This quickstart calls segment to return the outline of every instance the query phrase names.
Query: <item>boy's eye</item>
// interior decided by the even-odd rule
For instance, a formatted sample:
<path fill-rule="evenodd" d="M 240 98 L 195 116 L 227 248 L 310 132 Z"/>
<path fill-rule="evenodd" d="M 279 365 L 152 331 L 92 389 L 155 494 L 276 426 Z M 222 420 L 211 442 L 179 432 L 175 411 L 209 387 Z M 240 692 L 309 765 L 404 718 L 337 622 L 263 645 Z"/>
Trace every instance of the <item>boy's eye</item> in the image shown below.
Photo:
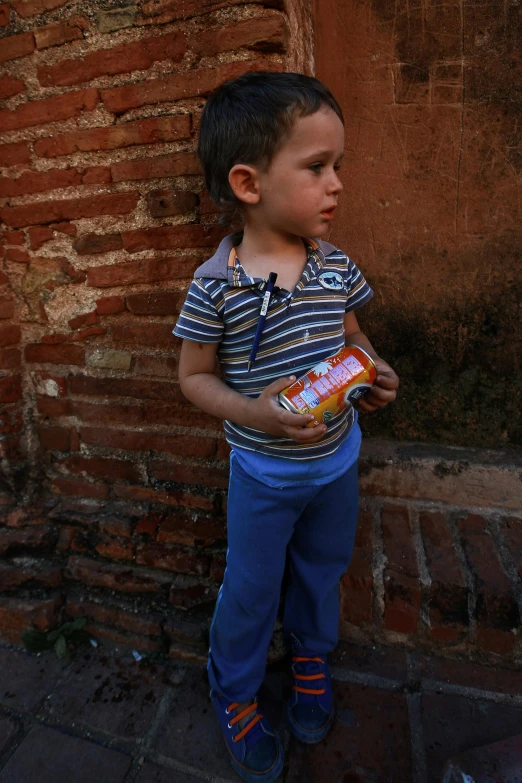
<path fill-rule="evenodd" d="M 334 168 L 334 171 L 339 171 L 341 169 L 341 165 L 339 164 L 335 164 L 333 168 Z"/>
<path fill-rule="evenodd" d="M 320 163 L 317 163 L 310 166 L 309 165 L 310 170 L 311 170 L 315 173 L 320 173 L 322 169 L 324 164 Z"/>

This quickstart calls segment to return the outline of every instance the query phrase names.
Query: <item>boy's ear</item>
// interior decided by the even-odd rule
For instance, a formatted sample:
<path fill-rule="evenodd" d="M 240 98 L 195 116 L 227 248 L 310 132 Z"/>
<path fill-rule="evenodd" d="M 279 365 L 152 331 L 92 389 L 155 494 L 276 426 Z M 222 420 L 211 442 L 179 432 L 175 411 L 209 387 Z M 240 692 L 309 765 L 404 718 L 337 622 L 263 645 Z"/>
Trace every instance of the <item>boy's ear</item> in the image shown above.
<path fill-rule="evenodd" d="M 236 197 L 245 204 L 257 204 L 259 200 L 259 189 L 258 176 L 256 168 L 252 166 L 244 164 L 236 164 L 231 169 L 228 176 L 229 183 Z"/>

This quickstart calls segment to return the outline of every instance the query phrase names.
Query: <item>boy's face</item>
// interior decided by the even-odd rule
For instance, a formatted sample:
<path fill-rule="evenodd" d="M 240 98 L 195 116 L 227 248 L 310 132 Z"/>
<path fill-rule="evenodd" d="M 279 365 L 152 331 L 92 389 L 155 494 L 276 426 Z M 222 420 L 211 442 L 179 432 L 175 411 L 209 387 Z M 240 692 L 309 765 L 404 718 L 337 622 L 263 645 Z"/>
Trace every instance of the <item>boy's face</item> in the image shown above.
<path fill-rule="evenodd" d="M 255 206 L 255 221 L 281 235 L 294 235 L 308 237 L 321 237 L 328 233 L 342 185 L 337 174 L 344 147 L 344 129 L 341 121 L 331 108 L 324 106 L 314 114 L 297 119 L 290 134 L 275 155 L 266 171 L 258 171 L 259 201 Z"/>

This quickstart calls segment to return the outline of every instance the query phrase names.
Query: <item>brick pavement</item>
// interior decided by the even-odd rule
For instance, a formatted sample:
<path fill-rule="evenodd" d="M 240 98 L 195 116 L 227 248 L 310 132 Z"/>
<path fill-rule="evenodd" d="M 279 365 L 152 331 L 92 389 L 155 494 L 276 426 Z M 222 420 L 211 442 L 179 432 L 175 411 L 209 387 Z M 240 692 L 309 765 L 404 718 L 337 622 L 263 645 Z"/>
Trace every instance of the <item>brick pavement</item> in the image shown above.
<path fill-rule="evenodd" d="M 185 666 L 154 655 L 137 663 L 128 652 L 105 644 L 97 649 L 76 650 L 70 664 L 62 664 L 50 653 L 35 657 L 13 646 L 0 645 L 0 783 L 90 783 L 94 778 L 99 783 L 236 783 L 210 707 L 205 672 L 201 666 Z M 283 783 L 440 783 L 444 761 L 456 753 L 519 733 L 522 722 L 522 674 L 382 647 L 365 647 L 343 642 L 331 657 L 338 716 L 328 740 L 313 748 L 300 745 L 288 734 L 282 718 L 284 702 L 291 688 L 285 661 L 270 666 L 259 698 L 282 735 L 287 753 Z"/>

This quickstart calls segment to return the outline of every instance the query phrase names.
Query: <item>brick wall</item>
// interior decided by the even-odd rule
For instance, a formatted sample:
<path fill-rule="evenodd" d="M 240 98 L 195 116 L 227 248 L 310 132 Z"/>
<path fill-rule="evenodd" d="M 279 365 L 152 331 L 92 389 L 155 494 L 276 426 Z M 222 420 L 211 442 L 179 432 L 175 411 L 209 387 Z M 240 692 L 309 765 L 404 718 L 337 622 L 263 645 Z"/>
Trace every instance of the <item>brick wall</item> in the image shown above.
<path fill-rule="evenodd" d="M 176 376 L 179 342 L 170 334 L 191 273 L 223 235 L 203 185 L 195 154 L 195 136 L 205 96 L 224 79 L 252 68 L 311 70 L 311 27 L 305 2 L 159 1 L 106 10 L 107 3 L 20 0 L 0 5 L 3 107 L 0 111 L 0 164 L 6 168 L 0 184 L 2 264 L 0 272 L 0 385 L 3 482 L 0 491 L 0 636 L 17 643 L 24 627 L 50 628 L 66 617 L 87 616 L 92 635 L 146 651 L 167 650 L 172 657 L 203 660 L 210 617 L 224 569 L 228 451 L 219 422 L 194 410 L 181 396 Z M 511 501 L 519 486 L 517 468 L 495 470 L 479 456 L 449 453 L 433 462 L 432 455 L 394 453 L 392 445 L 366 445 L 361 484 L 365 496 L 353 565 L 342 584 L 342 635 L 515 663 L 520 657 L 520 513 Z M 282 654 L 281 629 L 276 630 L 270 656 Z"/>

